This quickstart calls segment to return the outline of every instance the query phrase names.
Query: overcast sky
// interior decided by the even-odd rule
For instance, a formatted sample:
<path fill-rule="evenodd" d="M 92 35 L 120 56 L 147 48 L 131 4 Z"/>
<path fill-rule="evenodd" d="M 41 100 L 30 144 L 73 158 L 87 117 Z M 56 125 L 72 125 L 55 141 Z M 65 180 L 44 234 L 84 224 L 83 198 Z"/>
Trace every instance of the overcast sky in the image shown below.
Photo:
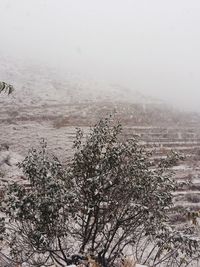
<path fill-rule="evenodd" d="M 70 69 L 77 72 L 86 73 L 92 77 L 114 83 L 118 83 L 146 93 L 155 96 L 165 99 L 191 109 L 200 110 L 200 0 L 195 0 L 0 0 L 0 55 L 16 56 L 20 58 Z"/>

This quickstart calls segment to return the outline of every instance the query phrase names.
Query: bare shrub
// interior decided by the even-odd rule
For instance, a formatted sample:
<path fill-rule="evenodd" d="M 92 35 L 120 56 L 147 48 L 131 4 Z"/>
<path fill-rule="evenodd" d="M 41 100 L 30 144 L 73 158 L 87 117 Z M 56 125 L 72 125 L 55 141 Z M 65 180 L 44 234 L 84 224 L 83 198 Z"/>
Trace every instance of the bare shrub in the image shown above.
<path fill-rule="evenodd" d="M 128 258 L 125 258 L 123 261 L 122 265 L 119 267 L 135 267 L 136 265 L 136 261 L 132 259 Z"/>
<path fill-rule="evenodd" d="M 200 195 L 198 194 L 192 193 L 187 194 L 185 196 L 185 200 L 189 201 L 187 202 L 195 203 L 199 203 L 200 201 Z"/>
<path fill-rule="evenodd" d="M 170 215 L 170 222 L 173 224 L 185 223 L 187 220 L 186 214 L 184 213 L 180 214 L 182 213 L 175 213 L 177 214 Z"/>

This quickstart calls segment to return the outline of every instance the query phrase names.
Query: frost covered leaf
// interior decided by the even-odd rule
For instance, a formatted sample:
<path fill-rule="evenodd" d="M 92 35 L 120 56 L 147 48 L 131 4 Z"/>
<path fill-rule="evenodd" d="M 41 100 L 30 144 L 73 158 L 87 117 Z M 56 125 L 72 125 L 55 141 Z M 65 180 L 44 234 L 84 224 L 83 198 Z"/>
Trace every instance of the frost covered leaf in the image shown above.
<path fill-rule="evenodd" d="M 1 82 L 0 80 L 0 93 L 3 92 L 7 93 L 9 95 L 14 91 L 14 87 L 11 85 L 4 82 Z"/>

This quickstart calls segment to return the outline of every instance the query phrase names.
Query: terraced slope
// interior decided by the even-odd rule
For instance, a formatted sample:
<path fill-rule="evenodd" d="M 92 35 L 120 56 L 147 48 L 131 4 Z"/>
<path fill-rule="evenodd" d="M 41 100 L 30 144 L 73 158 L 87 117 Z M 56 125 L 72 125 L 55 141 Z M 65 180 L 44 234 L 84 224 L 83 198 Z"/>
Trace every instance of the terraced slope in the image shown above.
<path fill-rule="evenodd" d="M 200 130 L 200 115 L 180 112 L 166 105 L 162 102 L 140 94 L 129 89 L 120 87 L 115 85 L 107 85 L 103 83 L 89 82 L 79 77 L 70 74 L 66 75 L 61 74 L 53 70 L 30 66 L 25 66 L 18 63 L 14 64 L 8 61 L 4 61 L 0 67 L 0 78 L 16 86 L 16 93 L 10 97 L 4 96 L 0 96 L 0 144 L 6 144 L 9 149 L 6 153 L 4 150 L 0 151 L 0 156 L 7 154 L 9 159 L 6 160 L 2 169 L 5 174 L 1 180 L 20 178 L 22 183 L 21 174 L 16 171 L 16 160 L 24 156 L 31 147 L 39 145 L 39 141 L 44 138 L 48 141 L 49 149 L 59 157 L 65 163 L 72 154 L 71 149 L 75 133 L 75 127 L 82 127 L 87 132 L 89 126 L 93 124 L 101 117 L 116 111 L 115 117 L 121 121 L 124 127 L 124 134 L 129 138 L 137 138 L 150 149 L 154 149 L 155 153 L 154 157 L 164 157 L 171 149 L 181 152 L 186 156 L 185 161 L 175 168 L 175 176 L 178 181 L 192 180 L 193 184 L 186 187 L 182 191 L 178 191 L 174 196 L 174 200 L 177 206 L 183 207 L 193 210 L 200 210 L 200 200 Z M 175 212 L 173 215 L 177 222 L 183 221 L 185 217 Z"/>

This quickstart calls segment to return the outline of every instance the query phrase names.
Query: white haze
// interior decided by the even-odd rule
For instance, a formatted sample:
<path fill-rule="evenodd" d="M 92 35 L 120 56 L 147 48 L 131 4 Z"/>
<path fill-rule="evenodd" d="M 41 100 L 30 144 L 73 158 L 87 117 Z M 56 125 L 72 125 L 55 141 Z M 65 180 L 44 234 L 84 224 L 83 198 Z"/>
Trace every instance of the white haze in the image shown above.
<path fill-rule="evenodd" d="M 0 0 L 0 56 L 16 57 L 23 60 L 45 64 L 82 73 L 94 78 L 123 85 L 150 95 L 165 99 L 181 107 L 192 110 L 200 111 L 200 25 L 200 0 L 91 0 Z"/>

